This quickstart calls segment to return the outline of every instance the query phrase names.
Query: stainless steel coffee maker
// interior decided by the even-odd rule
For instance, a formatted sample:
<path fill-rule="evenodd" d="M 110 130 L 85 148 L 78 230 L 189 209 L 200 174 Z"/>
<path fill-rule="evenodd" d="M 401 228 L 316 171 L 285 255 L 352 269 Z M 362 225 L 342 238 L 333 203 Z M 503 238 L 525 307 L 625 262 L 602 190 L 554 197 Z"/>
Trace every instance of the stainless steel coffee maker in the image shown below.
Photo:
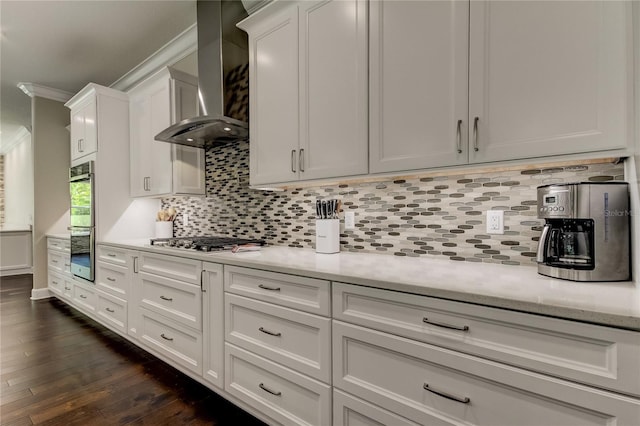
<path fill-rule="evenodd" d="M 586 183 L 554 184 L 538 187 L 538 218 L 546 220 L 539 242 L 537 254 L 538 272 L 543 275 L 575 281 L 630 281 L 630 220 L 628 184 L 624 182 L 590 182 Z"/>

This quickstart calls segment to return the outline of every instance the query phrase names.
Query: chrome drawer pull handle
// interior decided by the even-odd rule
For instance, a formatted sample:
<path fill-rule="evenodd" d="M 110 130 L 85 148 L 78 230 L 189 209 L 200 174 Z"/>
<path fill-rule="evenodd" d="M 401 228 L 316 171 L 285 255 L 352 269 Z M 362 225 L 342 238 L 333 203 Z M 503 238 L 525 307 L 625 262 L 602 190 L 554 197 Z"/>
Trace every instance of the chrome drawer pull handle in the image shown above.
<path fill-rule="evenodd" d="M 281 290 L 280 287 L 270 287 L 260 284 L 258 287 L 262 289 L 268 290 L 271 291 L 279 291 Z"/>
<path fill-rule="evenodd" d="M 56 281 L 52 281 L 52 284 L 56 285 L 60 284 Z"/>
<path fill-rule="evenodd" d="M 105 307 L 106 311 L 107 311 L 111 313 L 112 313 L 116 312 L 114 310 L 107 307 L 106 309 Z"/>
<path fill-rule="evenodd" d="M 169 341 L 173 341 L 175 339 L 168 337 L 167 337 L 163 334 L 165 333 L 162 333 L 161 336 L 164 339 Z"/>
<path fill-rule="evenodd" d="M 88 297 L 82 294 L 80 294 L 79 297 L 85 299 Z"/>
<path fill-rule="evenodd" d="M 71 290 L 71 288 L 65 286 L 65 290 Z"/>
<path fill-rule="evenodd" d="M 166 297 L 162 295 L 160 297 L 162 300 L 171 301 L 174 299 Z"/>
<path fill-rule="evenodd" d="M 65 266 L 68 267 L 71 265 L 67 263 L 66 264 L 65 262 Z"/>
<path fill-rule="evenodd" d="M 462 120 L 458 120 L 457 122 L 456 133 L 456 141 L 457 151 L 458 153 L 462 153 L 461 138 L 461 130 Z"/>
<path fill-rule="evenodd" d="M 300 149 L 299 154 L 299 168 L 300 172 L 304 172 L 305 171 L 304 166 L 304 149 Z"/>
<path fill-rule="evenodd" d="M 114 282 L 116 281 L 117 280 L 111 277 L 107 277 L 107 280 L 113 282 Z"/>
<path fill-rule="evenodd" d="M 107 256 L 112 257 L 116 257 L 117 255 L 112 253 L 108 253 Z"/>
<path fill-rule="evenodd" d="M 295 156 L 296 150 L 292 150 L 291 153 L 291 171 L 294 173 L 296 173 L 295 162 Z"/>
<path fill-rule="evenodd" d="M 56 260 L 52 260 L 52 263 L 56 263 L 57 265 L 58 261 Z"/>
<path fill-rule="evenodd" d="M 263 383 L 260 383 L 259 386 L 261 389 L 273 395 L 277 396 L 281 396 L 283 394 L 280 392 L 276 392 L 271 390 L 265 386 L 264 385 Z"/>
<path fill-rule="evenodd" d="M 282 335 L 280 332 L 274 332 L 267 330 L 262 327 L 260 327 L 259 330 L 260 331 L 266 334 L 274 336 L 279 337 Z"/>
<path fill-rule="evenodd" d="M 466 397 L 460 397 L 436 390 L 432 388 L 426 383 L 424 383 L 423 388 L 428 391 L 435 394 L 448 399 L 462 403 L 467 404 L 470 402 L 470 398 Z"/>
<path fill-rule="evenodd" d="M 463 331 L 469 331 L 469 327 L 465 325 L 466 326 L 457 326 L 444 323 L 437 322 L 428 320 L 428 318 L 424 316 L 423 321 L 424 323 L 432 325 L 439 327 L 456 330 Z"/>
<path fill-rule="evenodd" d="M 474 119 L 473 132 L 474 147 L 474 151 L 477 152 L 479 151 L 478 142 L 478 125 L 479 117 L 475 117 Z"/>

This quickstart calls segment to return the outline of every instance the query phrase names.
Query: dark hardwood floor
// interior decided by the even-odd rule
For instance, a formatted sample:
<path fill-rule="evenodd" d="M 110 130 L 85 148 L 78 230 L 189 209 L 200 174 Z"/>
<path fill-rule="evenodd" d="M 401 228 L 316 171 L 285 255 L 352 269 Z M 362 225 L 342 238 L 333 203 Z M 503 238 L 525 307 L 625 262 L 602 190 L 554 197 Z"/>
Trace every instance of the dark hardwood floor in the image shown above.
<path fill-rule="evenodd" d="M 132 344 L 120 336 L 54 298 L 41 301 L 30 301 L 31 274 L 0 279 L 0 424 L 4 426 L 33 425 L 233 425 L 251 426 L 263 424 L 203 386 Z"/>

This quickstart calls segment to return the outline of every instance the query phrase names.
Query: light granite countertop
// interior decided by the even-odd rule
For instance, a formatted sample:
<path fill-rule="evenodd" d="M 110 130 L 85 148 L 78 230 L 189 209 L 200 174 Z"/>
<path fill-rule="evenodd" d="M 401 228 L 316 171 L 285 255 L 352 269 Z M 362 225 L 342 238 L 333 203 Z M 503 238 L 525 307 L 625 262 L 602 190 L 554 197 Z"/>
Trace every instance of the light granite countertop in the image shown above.
<path fill-rule="evenodd" d="M 142 250 L 218 263 L 266 270 L 424 295 L 465 302 L 636 330 L 640 330 L 640 286 L 633 282 L 612 282 L 584 283 L 561 280 L 538 275 L 536 267 L 463 262 L 426 258 L 413 258 L 363 253 L 343 252 L 335 254 L 316 254 L 314 250 L 276 246 L 264 247 L 260 251 L 235 253 L 227 252 L 205 253 L 172 248 L 158 248 L 150 246 L 147 240 L 103 242 L 108 245 L 129 249 Z"/>

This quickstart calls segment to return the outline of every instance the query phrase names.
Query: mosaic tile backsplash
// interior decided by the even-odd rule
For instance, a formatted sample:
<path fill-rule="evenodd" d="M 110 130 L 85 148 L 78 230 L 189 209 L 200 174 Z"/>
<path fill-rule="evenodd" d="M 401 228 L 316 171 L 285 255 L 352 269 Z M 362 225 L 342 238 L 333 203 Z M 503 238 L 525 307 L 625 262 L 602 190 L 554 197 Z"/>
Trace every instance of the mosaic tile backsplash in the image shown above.
<path fill-rule="evenodd" d="M 162 208 L 174 207 L 181 213 L 189 214 L 189 224 L 185 227 L 180 213 L 174 225 L 175 236 L 222 235 L 263 239 L 272 245 L 311 248 L 315 247 L 315 201 L 319 198 L 339 198 L 344 209 L 356 211 L 356 230 L 341 231 L 341 250 L 367 252 L 401 256 L 432 256 L 460 261 L 500 263 L 511 265 L 534 265 L 535 253 L 543 222 L 536 215 L 536 187 L 543 184 L 582 181 L 602 181 L 623 179 L 623 165 L 611 163 L 479 174 L 461 174 L 453 172 L 450 176 L 429 177 L 295 189 L 279 192 L 272 192 L 249 189 L 249 143 L 243 142 L 223 145 L 209 149 L 206 155 L 207 196 L 203 198 L 191 197 L 172 197 L 162 199 Z M 486 234 L 486 210 L 504 210 L 505 234 Z"/>

